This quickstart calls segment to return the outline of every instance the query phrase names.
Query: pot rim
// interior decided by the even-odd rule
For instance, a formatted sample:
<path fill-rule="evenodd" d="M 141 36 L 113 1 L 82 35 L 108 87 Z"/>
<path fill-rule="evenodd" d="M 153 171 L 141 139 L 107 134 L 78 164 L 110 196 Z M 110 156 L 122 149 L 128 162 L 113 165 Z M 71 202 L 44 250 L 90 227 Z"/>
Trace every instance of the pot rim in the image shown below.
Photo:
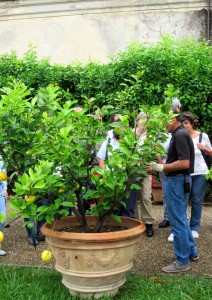
<path fill-rule="evenodd" d="M 111 222 L 114 224 L 120 224 L 129 228 L 125 230 L 118 231 L 112 232 L 90 233 L 63 232 L 58 231 L 51 228 L 54 227 L 61 228 L 65 226 L 64 224 L 79 224 L 76 218 L 72 216 L 68 217 L 65 217 L 55 221 L 50 224 L 46 223 L 43 225 L 41 231 L 43 235 L 53 238 L 56 238 L 60 240 L 67 240 L 89 242 L 96 241 L 100 242 L 111 241 L 123 240 L 127 238 L 134 238 L 140 235 L 145 232 L 146 228 L 145 224 L 141 221 L 137 219 L 129 218 L 125 217 L 121 217 L 122 222 L 118 223 L 114 221 Z M 91 222 L 96 220 L 96 217 L 92 216 L 86 216 L 87 220 Z"/>

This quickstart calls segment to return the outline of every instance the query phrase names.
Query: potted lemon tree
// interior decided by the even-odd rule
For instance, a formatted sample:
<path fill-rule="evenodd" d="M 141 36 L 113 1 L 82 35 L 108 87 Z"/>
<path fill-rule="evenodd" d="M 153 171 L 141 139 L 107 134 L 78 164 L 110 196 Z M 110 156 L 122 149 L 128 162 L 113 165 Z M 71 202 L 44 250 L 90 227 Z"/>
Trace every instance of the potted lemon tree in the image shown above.
<path fill-rule="evenodd" d="M 108 129 L 108 123 L 100 121 L 100 117 L 110 115 L 111 106 L 99 108 L 93 106 L 92 101 L 87 100 L 81 110 L 76 109 L 77 101 L 67 101 L 61 104 L 59 88 L 52 85 L 42 89 L 34 97 L 30 96 L 31 90 L 21 83 L 16 83 L 9 87 L 1 89 L 0 114 L 0 126 L 1 130 L 0 143 L 1 155 L 10 173 L 10 183 L 14 182 L 13 189 L 14 194 L 10 201 L 14 217 L 21 216 L 26 219 L 47 219 L 42 231 L 56 260 L 56 269 L 63 274 L 63 282 L 69 289 L 71 294 L 83 297 L 99 297 L 103 295 L 115 295 L 120 287 L 125 281 L 125 274 L 132 266 L 136 245 L 145 229 L 145 225 L 139 220 L 119 217 L 113 214 L 118 205 L 124 205 L 123 197 L 128 196 L 131 189 L 140 189 L 135 179 L 146 175 L 146 165 L 163 151 L 159 143 L 165 138 L 164 130 L 165 125 L 172 116 L 169 112 L 169 101 L 158 107 L 142 107 L 148 117 L 146 123 L 148 135 L 142 146 L 132 126 L 138 112 L 126 113 L 119 115 L 120 121 L 112 124 L 115 130 L 120 136 L 120 149 L 113 151 L 109 148 L 112 153 L 105 163 L 108 168 L 104 169 L 91 165 L 96 153 L 96 146 L 102 142 Z M 40 197 L 48 201 L 48 205 L 39 205 Z M 95 199 L 95 205 L 86 210 L 85 206 Z M 34 227 L 33 222 L 27 221 L 25 226 Z"/>

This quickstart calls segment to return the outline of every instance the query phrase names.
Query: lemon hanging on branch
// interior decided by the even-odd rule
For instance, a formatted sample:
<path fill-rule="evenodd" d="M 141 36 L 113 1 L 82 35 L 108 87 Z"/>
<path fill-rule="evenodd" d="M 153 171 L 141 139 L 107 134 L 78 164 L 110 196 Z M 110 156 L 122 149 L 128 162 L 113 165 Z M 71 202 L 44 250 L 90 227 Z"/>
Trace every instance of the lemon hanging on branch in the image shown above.
<path fill-rule="evenodd" d="M 1 171 L 0 174 L 0 181 L 4 181 L 7 180 L 7 173 L 3 171 Z"/>
<path fill-rule="evenodd" d="M 4 239 L 4 235 L 2 231 L 0 231 L 0 243 L 2 243 Z"/>
<path fill-rule="evenodd" d="M 51 251 L 47 250 L 44 250 L 41 255 L 41 257 L 42 261 L 46 263 L 50 261 L 52 257 L 52 255 Z"/>
<path fill-rule="evenodd" d="M 25 201 L 28 203 L 33 203 L 35 201 L 36 197 L 33 195 L 25 195 Z"/>

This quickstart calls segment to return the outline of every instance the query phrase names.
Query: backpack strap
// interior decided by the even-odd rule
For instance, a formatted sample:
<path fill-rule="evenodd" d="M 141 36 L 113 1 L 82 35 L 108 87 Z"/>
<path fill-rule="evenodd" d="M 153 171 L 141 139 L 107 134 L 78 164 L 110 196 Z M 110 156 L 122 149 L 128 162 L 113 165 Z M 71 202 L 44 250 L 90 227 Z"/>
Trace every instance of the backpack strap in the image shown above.
<path fill-rule="evenodd" d="M 199 139 L 199 143 L 203 142 L 202 141 L 202 132 L 200 132 Z"/>

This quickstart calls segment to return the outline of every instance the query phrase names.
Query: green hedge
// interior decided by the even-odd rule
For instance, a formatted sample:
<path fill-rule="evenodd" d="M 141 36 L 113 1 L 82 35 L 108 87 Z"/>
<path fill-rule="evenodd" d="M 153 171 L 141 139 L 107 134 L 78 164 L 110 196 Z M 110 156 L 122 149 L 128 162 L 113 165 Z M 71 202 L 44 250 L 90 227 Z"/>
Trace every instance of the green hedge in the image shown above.
<path fill-rule="evenodd" d="M 167 86 L 171 87 L 173 96 L 177 96 L 181 100 L 183 112 L 189 110 L 197 116 L 200 122 L 200 128 L 211 135 L 212 95 L 212 48 L 205 42 L 196 42 L 191 39 L 177 41 L 168 36 L 164 36 L 156 45 L 148 45 L 137 42 L 132 42 L 125 50 L 111 56 L 109 63 L 103 64 L 95 62 L 91 62 L 85 65 L 76 62 L 66 66 L 51 64 L 49 58 L 44 58 L 39 61 L 37 55 L 32 45 L 22 58 L 19 58 L 15 52 L 8 54 L 0 55 L 0 87 L 7 86 L 10 81 L 16 80 L 20 80 L 35 90 L 51 83 L 59 85 L 61 89 L 63 101 L 70 99 L 78 99 L 81 104 L 88 99 L 93 98 L 95 105 L 100 106 L 104 104 L 111 104 L 122 109 L 126 107 L 131 110 L 137 108 L 143 103 L 151 105 L 164 102 L 164 93 L 167 89 Z"/>

